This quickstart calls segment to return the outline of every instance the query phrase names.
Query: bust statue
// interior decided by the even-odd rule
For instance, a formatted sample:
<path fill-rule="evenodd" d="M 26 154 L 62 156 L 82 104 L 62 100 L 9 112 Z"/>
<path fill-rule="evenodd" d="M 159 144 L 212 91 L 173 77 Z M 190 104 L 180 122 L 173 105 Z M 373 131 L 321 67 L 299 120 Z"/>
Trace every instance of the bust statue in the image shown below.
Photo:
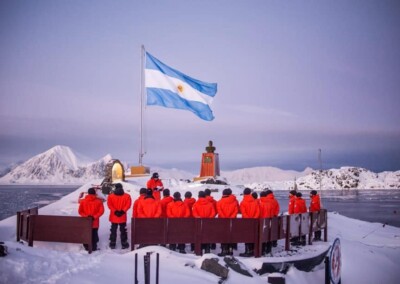
<path fill-rule="evenodd" d="M 205 148 L 208 154 L 209 153 L 214 153 L 214 152 L 216 149 L 217 148 L 213 146 L 213 143 L 210 139 L 209 144 L 206 148 Z"/>

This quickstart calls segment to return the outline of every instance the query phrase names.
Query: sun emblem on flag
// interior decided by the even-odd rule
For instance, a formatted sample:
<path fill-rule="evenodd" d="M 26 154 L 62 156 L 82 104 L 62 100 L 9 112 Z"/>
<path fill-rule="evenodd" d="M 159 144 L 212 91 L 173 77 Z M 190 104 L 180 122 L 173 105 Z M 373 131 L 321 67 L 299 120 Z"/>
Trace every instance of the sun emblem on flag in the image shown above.
<path fill-rule="evenodd" d="M 183 93 L 184 88 L 183 87 L 182 85 L 178 85 L 177 88 L 179 93 Z"/>

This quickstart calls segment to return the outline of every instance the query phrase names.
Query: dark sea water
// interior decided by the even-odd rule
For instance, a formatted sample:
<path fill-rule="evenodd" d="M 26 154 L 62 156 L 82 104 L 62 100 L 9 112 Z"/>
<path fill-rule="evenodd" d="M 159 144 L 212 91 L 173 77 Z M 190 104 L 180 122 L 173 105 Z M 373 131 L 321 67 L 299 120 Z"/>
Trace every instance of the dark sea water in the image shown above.
<path fill-rule="evenodd" d="M 64 196 L 76 190 L 80 186 L 34 186 L 4 185 L 0 185 L 0 221 L 8 217 L 15 215 L 17 211 L 19 211 L 30 208 L 35 207 L 42 207 L 47 205 L 53 202 L 58 200 Z"/>
<path fill-rule="evenodd" d="M 345 216 L 371 222 L 385 223 L 393 226 L 400 227 L 400 190 L 328 190 L 321 193 L 322 206 L 330 211 L 335 211 Z M 0 220 L 15 215 L 17 211 L 37 206 L 42 207 L 60 199 L 62 197 L 76 190 L 79 186 L 10 186 L 0 185 Z M 282 191 L 276 190 L 274 193 L 280 205 L 280 212 L 287 211 L 288 201 L 288 191 Z M 309 191 L 303 191 L 303 197 L 309 207 Z"/>
<path fill-rule="evenodd" d="M 337 212 L 345 216 L 371 222 L 376 222 L 390 225 L 400 227 L 400 190 L 392 190 L 323 190 L 321 196 L 322 206 L 328 210 Z M 281 207 L 281 211 L 287 211 L 288 205 L 288 191 L 279 191 L 275 190 L 274 194 L 279 202 Z M 308 207 L 310 203 L 309 191 L 302 191 L 303 197 L 306 201 Z"/>

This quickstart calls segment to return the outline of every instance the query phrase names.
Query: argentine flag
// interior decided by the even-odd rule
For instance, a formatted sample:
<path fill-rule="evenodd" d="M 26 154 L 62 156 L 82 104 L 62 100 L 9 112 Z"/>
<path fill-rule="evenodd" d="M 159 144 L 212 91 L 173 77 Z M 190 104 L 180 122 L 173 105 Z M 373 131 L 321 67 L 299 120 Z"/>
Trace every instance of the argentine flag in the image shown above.
<path fill-rule="evenodd" d="M 203 82 L 190 77 L 168 66 L 146 52 L 145 83 L 147 94 L 147 105 L 157 105 L 169 108 L 174 108 L 188 110 L 192 112 L 202 119 L 209 121 L 213 120 L 214 118 L 210 105 L 217 91 L 217 84 Z"/>

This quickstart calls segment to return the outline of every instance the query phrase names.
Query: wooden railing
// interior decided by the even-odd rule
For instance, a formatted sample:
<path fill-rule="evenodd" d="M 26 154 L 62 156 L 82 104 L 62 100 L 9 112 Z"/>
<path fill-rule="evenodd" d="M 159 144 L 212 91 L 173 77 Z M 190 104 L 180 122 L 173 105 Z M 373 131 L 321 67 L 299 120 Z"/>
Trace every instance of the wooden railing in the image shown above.
<path fill-rule="evenodd" d="M 201 244 L 210 243 L 254 243 L 254 256 L 260 257 L 263 243 L 285 239 L 285 250 L 290 250 L 290 238 L 308 235 L 308 244 L 312 244 L 312 232 L 324 230 L 324 241 L 327 241 L 327 210 L 323 209 L 317 212 L 282 216 L 264 219 L 249 219 L 239 218 L 235 219 L 213 218 L 132 218 L 131 231 L 132 251 L 136 245 L 190 243 L 195 245 L 195 254 L 202 255 Z M 91 254 L 92 250 L 92 220 L 88 217 L 38 215 L 38 207 L 17 212 L 17 241 L 23 240 L 28 242 L 29 246 L 33 246 L 33 241 L 43 241 L 87 244 Z"/>
<path fill-rule="evenodd" d="M 23 240 L 28 242 L 30 223 L 30 216 L 39 214 L 38 213 L 38 207 L 34 207 L 36 208 L 31 208 L 26 210 L 17 212 L 17 230 L 16 235 L 17 241 Z"/>
<path fill-rule="evenodd" d="M 257 257 L 261 256 L 261 251 L 262 243 L 283 239 L 285 239 L 285 249 L 290 250 L 290 238 L 308 235 L 308 243 L 312 244 L 311 237 L 313 232 L 320 230 L 324 230 L 324 241 L 327 241 L 327 211 L 323 208 L 321 211 L 313 213 L 296 214 L 264 219 L 231 219 L 217 218 L 213 219 L 191 218 L 132 218 L 131 233 L 132 251 L 136 245 L 162 244 L 160 245 L 183 243 L 191 243 L 195 244 L 195 253 L 201 256 L 201 244 L 208 243 L 254 243 L 254 255 Z"/>
<path fill-rule="evenodd" d="M 23 211 L 17 212 L 17 241 L 23 240 L 27 242 L 29 246 L 33 246 L 34 241 L 58 242 L 69 243 L 74 243 L 87 244 L 89 253 L 92 253 L 92 219 L 74 216 L 63 216 L 41 215 L 38 214 L 38 208 L 34 208 Z"/>

